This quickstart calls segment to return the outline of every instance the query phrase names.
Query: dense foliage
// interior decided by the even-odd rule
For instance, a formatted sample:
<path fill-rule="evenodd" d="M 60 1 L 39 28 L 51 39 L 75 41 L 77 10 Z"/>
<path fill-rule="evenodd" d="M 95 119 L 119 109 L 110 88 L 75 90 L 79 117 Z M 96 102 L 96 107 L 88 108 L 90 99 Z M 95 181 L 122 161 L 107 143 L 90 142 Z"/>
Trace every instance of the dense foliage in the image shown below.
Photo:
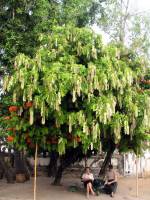
<path fill-rule="evenodd" d="M 95 0 L 81 0 L 83 1 L 75 0 L 64 0 L 60 1 L 56 0 L 12 0 L 0 0 L 0 32 L 1 30 L 0 39 L 1 46 L 0 49 L 0 74 L 3 74 L 12 70 L 12 64 L 14 61 L 15 56 L 19 53 L 23 53 L 28 56 L 33 57 L 37 47 L 39 46 L 38 38 L 40 33 L 46 32 L 51 32 L 53 26 L 56 25 L 72 24 L 82 27 L 89 24 L 95 23 L 94 19 L 96 18 L 97 13 L 103 13 L 102 4 L 103 0 L 99 2 Z"/>
<path fill-rule="evenodd" d="M 145 72 L 145 63 L 143 59 L 138 57 L 131 51 L 123 47 L 119 47 L 111 45 L 104 46 L 99 35 L 94 34 L 91 30 L 85 28 L 63 27 L 55 27 L 51 34 L 41 35 L 40 39 L 41 45 L 33 59 L 22 54 L 18 55 L 14 65 L 15 71 L 13 75 L 5 77 L 4 88 L 7 92 L 13 92 L 12 99 L 13 101 L 12 106 L 17 105 L 17 107 L 10 107 L 11 118 L 7 120 L 3 120 L 4 125 L 7 130 L 7 135 L 13 137 L 13 143 L 18 147 L 23 148 L 28 146 L 33 147 L 36 142 L 43 148 L 50 150 L 57 150 L 60 154 L 64 154 L 67 148 L 76 147 L 81 143 L 84 153 L 89 149 L 102 147 L 106 152 L 111 143 L 117 145 L 121 152 L 131 149 L 137 152 L 137 149 L 141 149 L 141 140 L 145 139 L 146 135 L 145 131 L 149 128 L 149 103 L 150 99 L 146 93 L 140 93 L 139 81 Z"/>

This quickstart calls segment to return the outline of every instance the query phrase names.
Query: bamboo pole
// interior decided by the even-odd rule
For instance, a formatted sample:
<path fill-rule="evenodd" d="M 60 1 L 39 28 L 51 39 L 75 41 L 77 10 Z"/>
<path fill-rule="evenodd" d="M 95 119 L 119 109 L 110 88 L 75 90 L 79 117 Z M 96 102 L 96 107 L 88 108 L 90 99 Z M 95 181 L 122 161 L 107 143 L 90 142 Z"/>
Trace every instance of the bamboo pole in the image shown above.
<path fill-rule="evenodd" d="M 138 171 L 138 156 L 136 156 L 136 197 L 140 196 L 139 195 L 139 184 Z"/>
<path fill-rule="evenodd" d="M 87 164 L 87 157 L 86 154 L 84 159 L 85 161 L 85 168 L 88 167 Z"/>
<path fill-rule="evenodd" d="M 125 158 L 125 152 L 123 155 L 123 173 L 125 178 L 126 173 L 125 172 L 126 167 Z"/>
<path fill-rule="evenodd" d="M 38 146 L 36 142 L 35 155 L 34 168 L 34 200 L 36 200 L 36 195 L 37 181 L 37 156 Z"/>

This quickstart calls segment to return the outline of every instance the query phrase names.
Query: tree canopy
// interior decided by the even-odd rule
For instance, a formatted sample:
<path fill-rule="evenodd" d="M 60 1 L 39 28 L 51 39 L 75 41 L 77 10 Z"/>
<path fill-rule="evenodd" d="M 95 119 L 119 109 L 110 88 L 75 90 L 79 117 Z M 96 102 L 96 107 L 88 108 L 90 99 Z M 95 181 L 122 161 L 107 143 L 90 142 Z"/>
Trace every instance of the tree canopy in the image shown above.
<path fill-rule="evenodd" d="M 70 147 L 76 147 L 81 143 L 84 152 L 93 148 L 99 149 L 101 144 L 104 150 L 107 151 L 111 144 L 117 145 L 121 152 L 131 149 L 136 152 L 137 148 L 141 148 L 139 141 L 146 138 L 145 130 L 149 128 L 149 98 L 147 94 L 139 92 L 140 88 L 140 81 L 146 69 L 144 60 L 125 47 L 110 45 L 104 46 L 100 36 L 95 34 L 89 29 L 66 26 L 67 27 L 55 27 L 51 34 L 42 34 L 40 38 L 41 45 L 36 53 L 35 57 L 31 58 L 23 54 L 17 55 L 14 66 L 14 73 L 5 77 L 4 90 L 13 93 L 12 98 L 13 102 L 11 106 L 18 106 L 16 109 L 10 108 L 11 115 L 9 120 L 4 120 L 5 126 L 8 130 L 7 134 L 13 137 L 14 144 L 19 147 L 25 147 L 26 145 L 38 143 L 43 148 L 50 150 L 57 150 L 60 154 L 64 154 L 66 149 Z M 13 113 L 17 110 L 17 116 Z"/>
<path fill-rule="evenodd" d="M 81 1 L 77 0 L 64 0 L 60 1 L 56 0 L 30 0 L 32 1 L 26 0 L 13 0 L 15 1 L 9 0 L 7 1 L 3 0 L 0 3 L 0 27 L 1 33 L 0 37 L 1 47 L 0 49 L 1 71 L 4 75 L 4 69 L 10 71 L 13 62 L 15 57 L 18 53 L 23 53 L 28 56 L 33 57 L 37 47 L 39 46 L 38 40 L 39 34 L 44 32 L 46 33 L 51 31 L 54 25 L 60 25 L 62 26 L 69 23 L 78 26 L 82 27 L 95 22 L 94 20 L 98 12 L 103 12 L 102 5 L 103 0 L 99 2 L 95 0 L 85 0 Z"/>
<path fill-rule="evenodd" d="M 1 32 L 0 39 L 1 43 L 0 52 L 0 77 L 5 75 L 5 80 L 1 80 L 0 84 L 4 86 L 4 91 L 1 95 L 0 114 L 0 136 L 4 143 L 18 150 L 26 149 L 29 153 L 30 150 L 34 152 L 37 143 L 40 151 L 47 151 L 51 152 L 51 161 L 50 165 L 56 173 L 57 167 L 57 160 L 59 156 L 60 165 L 57 172 L 55 183 L 59 182 L 63 170 L 72 163 L 84 157 L 88 151 L 100 149 L 107 153 L 102 169 L 107 165 L 113 152 L 117 147 L 120 152 L 125 152 L 129 150 L 139 154 L 145 145 L 142 141 L 149 139 L 148 135 L 150 128 L 150 121 L 149 107 L 150 103 L 149 90 L 149 73 L 147 69 L 148 62 L 145 58 L 149 53 L 149 42 L 148 33 L 149 22 L 146 17 L 141 16 L 135 17 L 130 15 L 128 8 L 129 1 L 119 0 L 100 1 L 94 0 L 39 0 L 33 1 L 23 0 L 3 1 L 0 2 L 0 28 Z M 113 42 L 107 45 L 103 45 L 101 36 L 96 34 L 86 27 L 99 22 L 99 26 L 113 38 Z M 129 44 L 125 48 L 126 40 L 126 33 L 127 33 Z"/>

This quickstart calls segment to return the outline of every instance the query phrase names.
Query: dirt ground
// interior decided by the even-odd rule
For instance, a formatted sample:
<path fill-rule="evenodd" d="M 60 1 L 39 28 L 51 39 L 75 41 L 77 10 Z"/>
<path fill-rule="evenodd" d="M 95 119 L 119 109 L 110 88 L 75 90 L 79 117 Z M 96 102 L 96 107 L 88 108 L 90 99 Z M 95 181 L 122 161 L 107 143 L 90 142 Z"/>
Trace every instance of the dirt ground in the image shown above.
<path fill-rule="evenodd" d="M 46 177 L 38 177 L 37 180 L 37 200 L 82 200 L 86 199 L 85 194 L 79 179 L 71 177 L 65 177 L 63 183 L 62 181 L 63 186 L 53 186 L 50 184 L 52 180 Z M 138 198 L 134 197 L 136 196 L 136 189 L 135 191 L 136 185 L 135 178 L 131 177 L 127 177 L 125 178 L 121 178 L 119 179 L 119 183 L 118 190 L 116 196 L 112 199 L 117 200 L 150 200 L 150 178 L 145 178 L 139 179 L 139 196 Z M 32 200 L 33 198 L 33 179 L 31 179 L 31 180 L 25 183 L 21 184 L 15 183 L 17 184 L 7 184 L 5 180 L 1 180 L 0 183 L 0 200 Z M 90 199 L 101 200 L 108 200 L 112 198 L 107 195 L 101 194 L 100 195 L 95 197 L 91 196 Z M 79 189 L 78 191 L 74 192 L 69 191 L 68 189 L 70 185 L 76 185 Z"/>

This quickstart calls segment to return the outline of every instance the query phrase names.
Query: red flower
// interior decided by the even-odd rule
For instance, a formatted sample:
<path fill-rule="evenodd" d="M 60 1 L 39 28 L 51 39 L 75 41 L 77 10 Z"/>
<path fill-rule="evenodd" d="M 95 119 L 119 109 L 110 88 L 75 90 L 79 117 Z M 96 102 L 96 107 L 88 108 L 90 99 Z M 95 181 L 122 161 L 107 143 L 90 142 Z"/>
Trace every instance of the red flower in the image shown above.
<path fill-rule="evenodd" d="M 33 102 L 29 101 L 31 102 L 26 102 L 25 105 L 26 108 L 29 108 L 33 106 Z"/>
<path fill-rule="evenodd" d="M 8 131 L 14 131 L 16 129 L 11 127 L 6 129 Z"/>
<path fill-rule="evenodd" d="M 16 106 L 10 106 L 9 108 L 9 112 L 16 112 L 18 109 L 18 107 Z"/>
<path fill-rule="evenodd" d="M 8 142 L 13 142 L 14 138 L 13 136 L 8 136 L 7 139 Z"/>
<path fill-rule="evenodd" d="M 81 138 L 78 136 L 75 138 L 77 142 L 81 142 Z"/>
<path fill-rule="evenodd" d="M 31 138 L 28 137 L 26 141 L 29 145 L 31 142 Z"/>

